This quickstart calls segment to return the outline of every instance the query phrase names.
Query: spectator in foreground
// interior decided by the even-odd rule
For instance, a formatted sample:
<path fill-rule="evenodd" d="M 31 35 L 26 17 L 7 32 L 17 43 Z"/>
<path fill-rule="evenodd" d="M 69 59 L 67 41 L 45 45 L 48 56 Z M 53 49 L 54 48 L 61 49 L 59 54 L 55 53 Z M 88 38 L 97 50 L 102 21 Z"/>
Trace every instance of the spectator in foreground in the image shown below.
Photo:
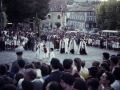
<path fill-rule="evenodd" d="M 61 81 L 60 83 L 62 88 L 64 89 L 62 90 L 72 90 L 73 89 L 72 86 L 73 88 L 74 77 L 69 73 L 65 73 L 60 77 Z"/>
<path fill-rule="evenodd" d="M 55 81 L 51 81 L 53 82 L 48 83 L 46 87 L 46 90 L 61 90 L 60 87 L 59 83 Z"/>
<path fill-rule="evenodd" d="M 17 90 L 17 88 L 12 84 L 7 84 L 3 86 L 2 86 L 0 90 Z"/>
<path fill-rule="evenodd" d="M 103 90 L 114 90 L 111 86 L 111 84 L 115 81 L 115 77 L 112 73 L 108 72 L 105 72 L 105 74 L 104 72 L 100 78 L 100 79 L 99 83 L 104 86 L 103 87 L 102 86 Z"/>
<path fill-rule="evenodd" d="M 80 79 L 79 78 L 75 79 L 73 86 L 73 90 L 87 90 L 87 85 L 85 81 L 82 80 L 84 79 Z"/>
<path fill-rule="evenodd" d="M 24 80 L 22 83 L 22 90 L 34 90 L 34 88 L 33 83 L 27 80 Z"/>
<path fill-rule="evenodd" d="M 44 83 L 43 90 L 45 90 L 45 88 L 49 82 L 56 81 L 60 83 L 60 76 L 63 74 L 61 73 L 63 72 L 59 71 L 59 67 L 60 63 L 59 59 L 55 58 L 52 58 L 51 63 L 50 61 L 50 66 L 52 70 L 51 74 L 46 78 Z"/>
<path fill-rule="evenodd" d="M 113 73 L 115 77 L 115 81 L 112 85 L 111 83 L 111 87 L 112 87 L 116 90 L 120 90 L 120 67 L 116 67 L 113 72 Z"/>
<path fill-rule="evenodd" d="M 16 73 L 20 72 L 19 71 L 18 62 L 18 60 L 24 60 L 25 61 L 25 65 L 28 64 L 28 59 L 22 57 L 24 49 L 21 45 L 19 48 L 18 46 L 15 50 L 17 57 L 16 61 L 15 61 L 12 63 L 11 72 Z"/>
<path fill-rule="evenodd" d="M 97 79 L 93 78 L 89 79 L 87 82 L 88 90 L 97 90 L 99 85 L 99 81 Z"/>

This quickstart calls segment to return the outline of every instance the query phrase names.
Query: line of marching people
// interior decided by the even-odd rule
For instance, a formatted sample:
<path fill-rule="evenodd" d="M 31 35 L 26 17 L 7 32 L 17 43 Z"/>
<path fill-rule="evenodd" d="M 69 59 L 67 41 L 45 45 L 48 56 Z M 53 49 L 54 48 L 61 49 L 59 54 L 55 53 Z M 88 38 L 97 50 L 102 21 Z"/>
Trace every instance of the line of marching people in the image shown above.
<path fill-rule="evenodd" d="M 39 60 L 43 60 L 41 61 L 45 60 L 43 61 L 47 60 L 48 62 L 53 58 L 55 57 L 54 50 L 53 52 L 53 48 L 49 48 L 49 50 L 47 46 L 46 48 L 45 42 L 44 44 L 43 40 L 39 40 L 39 38 L 36 42 L 36 58 Z"/>
<path fill-rule="evenodd" d="M 84 55 L 82 54 L 86 55 L 87 54 L 86 41 L 85 43 L 84 38 L 81 38 L 80 42 L 77 44 L 76 39 L 75 37 L 70 38 L 67 37 L 63 38 L 60 40 L 59 50 L 61 54 L 65 53 L 78 54 Z"/>

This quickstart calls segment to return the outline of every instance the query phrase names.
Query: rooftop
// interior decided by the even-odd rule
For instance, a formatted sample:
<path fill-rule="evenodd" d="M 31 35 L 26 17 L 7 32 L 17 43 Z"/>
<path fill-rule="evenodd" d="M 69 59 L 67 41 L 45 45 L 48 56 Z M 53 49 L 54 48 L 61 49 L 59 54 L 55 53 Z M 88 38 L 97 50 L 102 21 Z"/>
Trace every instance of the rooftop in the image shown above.
<path fill-rule="evenodd" d="M 92 7 L 83 7 L 75 8 L 68 10 L 72 12 L 73 10 L 73 12 L 78 11 L 76 12 L 81 11 L 81 12 L 88 11 L 94 11 L 94 7 L 90 6 Z"/>
<path fill-rule="evenodd" d="M 50 0 L 49 5 L 50 11 L 57 12 L 61 12 L 61 10 L 65 12 L 68 12 L 69 11 L 67 7 L 66 0 Z"/>

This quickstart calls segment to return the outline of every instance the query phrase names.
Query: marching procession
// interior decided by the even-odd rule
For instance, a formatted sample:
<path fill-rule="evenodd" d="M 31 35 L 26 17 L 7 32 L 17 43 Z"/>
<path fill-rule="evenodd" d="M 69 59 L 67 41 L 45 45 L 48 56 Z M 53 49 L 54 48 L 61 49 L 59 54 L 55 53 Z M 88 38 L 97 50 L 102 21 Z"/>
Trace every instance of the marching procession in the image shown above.
<path fill-rule="evenodd" d="M 42 55 L 42 52 L 40 52 L 39 48 L 43 48 L 40 50 L 43 51 L 42 49 L 47 48 L 46 50 L 47 52 L 51 48 L 50 46 L 49 48 L 45 45 L 46 41 L 50 41 L 53 42 L 54 47 L 53 50 L 56 49 L 62 54 L 64 53 L 81 54 L 88 54 L 86 46 L 94 47 L 103 49 L 107 49 L 111 50 L 118 51 L 120 50 L 120 37 L 103 37 L 97 34 L 95 35 L 91 35 L 87 33 L 83 34 L 79 33 L 67 33 L 63 32 L 61 33 L 57 33 L 57 34 L 53 32 L 50 33 L 46 32 L 41 33 L 41 37 L 41 38 L 36 38 L 35 33 L 32 31 L 18 31 L 20 32 L 12 31 L 4 31 L 2 34 L 1 38 L 0 36 L 0 51 L 11 50 L 15 50 L 13 49 L 19 46 L 23 46 L 25 50 L 29 50 L 36 51 L 37 54 L 38 52 L 39 51 Z M 44 55 L 47 57 L 48 57 L 48 55 Z M 42 35 L 43 36 L 45 37 L 42 38 Z M 45 38 L 47 39 L 43 39 L 43 38 L 47 37 Z"/>

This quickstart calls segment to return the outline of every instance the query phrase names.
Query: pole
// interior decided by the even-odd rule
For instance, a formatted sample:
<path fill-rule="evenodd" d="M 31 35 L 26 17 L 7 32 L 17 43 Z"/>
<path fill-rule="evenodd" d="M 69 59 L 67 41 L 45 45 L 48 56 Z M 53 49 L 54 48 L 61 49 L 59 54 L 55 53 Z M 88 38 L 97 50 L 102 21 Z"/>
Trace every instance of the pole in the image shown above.
<path fill-rule="evenodd" d="M 0 0 L 0 35 L 1 37 L 2 27 L 2 0 Z"/>

